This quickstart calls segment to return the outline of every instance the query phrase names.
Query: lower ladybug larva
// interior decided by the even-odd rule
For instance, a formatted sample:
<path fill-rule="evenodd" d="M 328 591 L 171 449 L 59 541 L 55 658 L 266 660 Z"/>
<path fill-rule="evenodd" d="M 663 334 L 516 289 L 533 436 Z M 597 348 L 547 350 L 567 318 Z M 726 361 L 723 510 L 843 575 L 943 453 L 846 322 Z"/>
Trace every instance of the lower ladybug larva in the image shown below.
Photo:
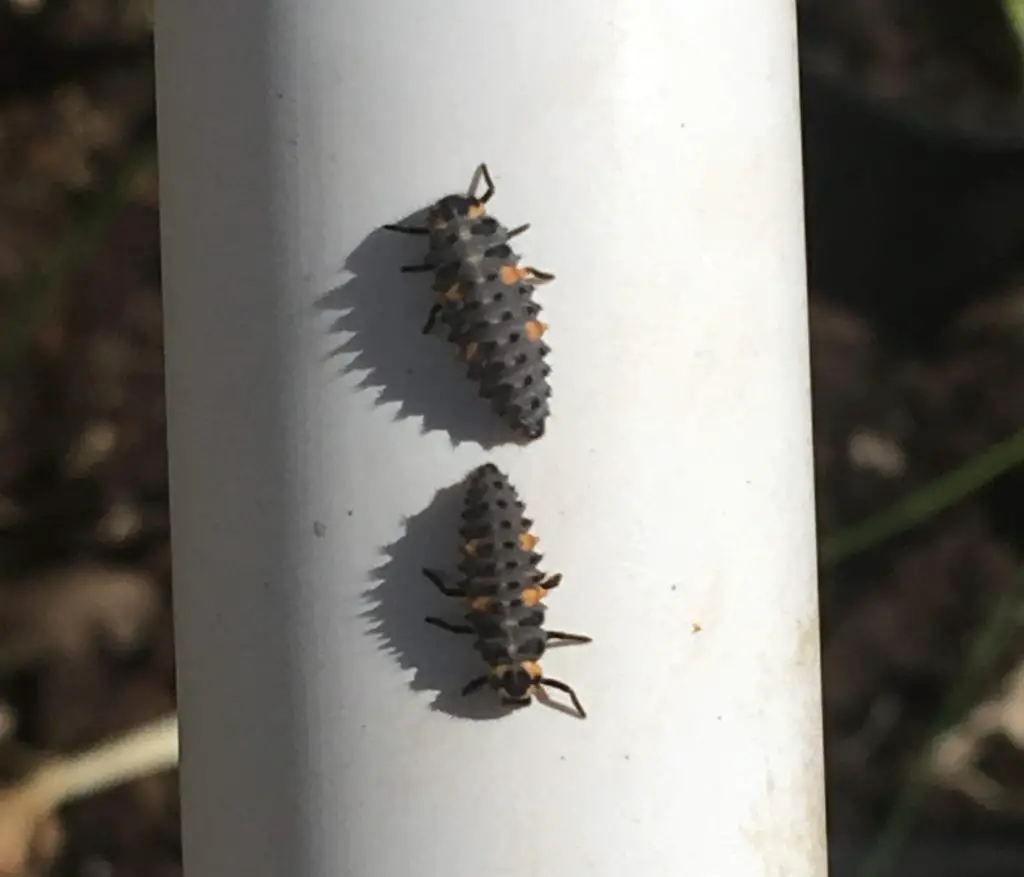
<path fill-rule="evenodd" d="M 428 237 L 428 251 L 423 264 L 403 267 L 404 272 L 433 271 L 437 303 L 431 308 L 423 332 L 431 332 L 439 315 L 468 366 L 468 376 L 480 384 L 480 392 L 515 431 L 531 440 L 544 435 L 551 393 L 548 378 L 551 369 L 544 360 L 551 349 L 540 339 L 548 327 L 538 319 L 541 308 L 533 299 L 534 286 L 553 280 L 555 275 L 522 265 L 507 242 L 530 227 L 528 223 L 511 230 L 486 213 L 486 205 L 496 190 L 485 163 L 477 167 L 467 195 L 447 195 L 428 209 L 424 227 L 385 225 L 388 230 Z M 486 182 L 487 190 L 479 198 L 475 192 L 481 178 Z"/>
<path fill-rule="evenodd" d="M 476 635 L 475 647 L 490 669 L 488 673 L 471 681 L 462 692 L 468 694 L 487 684 L 501 693 L 508 705 L 528 705 L 533 695 L 546 686 L 567 692 L 581 717 L 587 716 L 573 690 L 565 683 L 545 677 L 538 663 L 550 641 L 590 643 L 591 637 L 543 629 L 546 609 L 542 601 L 547 592 L 561 583 L 560 574 L 548 578 L 536 567 L 542 556 L 534 551 L 538 540 L 530 531 L 531 521 L 523 516 L 524 505 L 504 474 L 491 463 L 475 469 L 469 476 L 460 532 L 463 559 L 458 567 L 462 577 L 457 585 L 448 585 L 439 573 L 425 568 L 424 575 L 446 595 L 463 599 L 467 608 L 464 624 L 454 624 L 429 616 L 427 622 L 455 633 Z"/>

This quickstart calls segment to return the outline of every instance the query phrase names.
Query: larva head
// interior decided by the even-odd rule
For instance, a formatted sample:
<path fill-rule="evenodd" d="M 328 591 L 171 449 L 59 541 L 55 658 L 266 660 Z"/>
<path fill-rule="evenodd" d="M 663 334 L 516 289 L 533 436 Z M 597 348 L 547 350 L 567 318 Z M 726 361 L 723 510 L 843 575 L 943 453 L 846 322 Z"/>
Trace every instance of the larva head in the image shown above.
<path fill-rule="evenodd" d="M 500 665 L 492 669 L 490 676 L 490 686 L 500 693 L 502 701 L 505 705 L 516 707 L 531 705 L 534 689 L 543 675 L 539 665 L 528 660 L 516 663 Z"/>
<path fill-rule="evenodd" d="M 481 200 L 472 196 L 453 194 L 444 197 L 429 208 L 426 218 L 426 227 L 434 232 L 442 231 L 451 224 L 468 219 L 476 219 L 484 216 L 486 208 Z"/>

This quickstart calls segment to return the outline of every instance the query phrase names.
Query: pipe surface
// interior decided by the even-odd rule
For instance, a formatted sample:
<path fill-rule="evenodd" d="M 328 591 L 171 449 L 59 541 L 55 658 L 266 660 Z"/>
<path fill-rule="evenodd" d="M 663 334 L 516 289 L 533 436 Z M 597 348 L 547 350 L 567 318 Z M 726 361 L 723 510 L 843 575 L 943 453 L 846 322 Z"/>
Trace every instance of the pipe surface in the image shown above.
<path fill-rule="evenodd" d="M 185 870 L 192 877 L 406 877 L 552 874 L 824 877 L 825 868 L 818 632 L 795 19 L 792 2 L 622 3 L 600 0 L 416 3 L 411 0 L 180 0 L 158 4 L 156 39 Z M 380 231 L 445 194 L 464 190 L 478 162 L 488 162 L 498 187 L 489 209 L 507 225 L 533 224 L 515 243 L 527 263 L 558 276 L 537 291 L 551 346 L 552 415 L 545 437 L 528 446 L 509 444 L 445 339 L 419 334 L 432 300 L 429 277 L 397 270 L 423 256 L 423 240 Z M 426 614 L 461 615 L 420 576 L 421 566 L 455 569 L 460 479 L 486 460 L 506 470 L 534 519 L 545 571 L 565 574 L 548 601 L 550 626 L 593 636 L 593 644 L 548 650 L 544 671 L 574 686 L 590 715 L 584 721 L 542 705 L 501 715 L 489 690 L 463 699 L 460 686 L 482 670 L 469 642 L 422 623 Z"/>

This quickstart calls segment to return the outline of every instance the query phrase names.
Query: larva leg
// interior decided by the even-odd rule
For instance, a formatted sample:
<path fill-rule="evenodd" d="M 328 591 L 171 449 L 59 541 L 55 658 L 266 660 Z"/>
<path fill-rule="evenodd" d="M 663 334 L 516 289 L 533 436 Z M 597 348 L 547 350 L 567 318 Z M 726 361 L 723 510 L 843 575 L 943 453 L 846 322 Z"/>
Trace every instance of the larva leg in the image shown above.
<path fill-rule="evenodd" d="M 529 282 L 538 284 L 552 281 L 555 279 L 555 275 L 551 273 L 541 271 L 532 267 L 523 268 L 523 279 Z"/>
<path fill-rule="evenodd" d="M 549 640 L 555 640 L 574 643 L 588 643 L 592 642 L 592 638 L 588 636 L 567 633 L 559 631 L 546 631 L 546 638 Z"/>
<path fill-rule="evenodd" d="M 430 310 L 426 321 L 422 329 L 422 334 L 429 334 L 433 329 L 436 323 L 437 318 L 443 310 L 443 306 L 439 304 L 435 304 Z"/>
<path fill-rule="evenodd" d="M 467 683 L 462 690 L 462 695 L 465 696 L 474 692 L 485 685 L 489 681 L 489 676 L 485 675 L 476 678 Z"/>
<path fill-rule="evenodd" d="M 486 163 L 481 163 L 476 170 L 470 184 L 468 193 L 470 198 L 477 198 L 481 204 L 486 204 L 495 193 L 496 188 Z M 484 194 L 478 198 L 474 193 L 482 178 L 486 184 L 487 188 Z"/>
<path fill-rule="evenodd" d="M 586 714 L 574 690 L 566 683 L 553 679 L 543 677 L 537 680 L 537 684 L 548 687 L 554 688 L 568 694 L 576 710 L 581 718 L 586 718 Z"/>
<path fill-rule="evenodd" d="M 534 285 L 550 282 L 555 279 L 555 275 L 550 273 L 541 271 L 532 267 L 517 267 L 511 264 L 506 264 L 498 268 L 497 276 L 505 286 L 520 286 L 524 283 Z"/>
<path fill-rule="evenodd" d="M 433 625 L 447 631 L 458 634 L 471 634 L 475 633 L 474 628 L 467 624 L 456 625 L 436 617 L 429 616 L 425 618 L 426 623 Z"/>
<path fill-rule="evenodd" d="M 539 585 L 544 588 L 544 590 L 549 591 L 559 586 L 563 578 L 562 574 L 557 573 L 542 581 Z"/>
<path fill-rule="evenodd" d="M 423 575 L 439 589 L 444 596 L 455 597 L 460 597 L 465 596 L 464 591 L 460 588 L 446 584 L 442 575 L 434 570 L 424 568 L 422 571 Z"/>
<path fill-rule="evenodd" d="M 425 227 L 421 227 L 403 226 L 395 224 L 384 224 L 383 229 L 410 235 L 424 236 L 429 234 L 429 229 Z"/>

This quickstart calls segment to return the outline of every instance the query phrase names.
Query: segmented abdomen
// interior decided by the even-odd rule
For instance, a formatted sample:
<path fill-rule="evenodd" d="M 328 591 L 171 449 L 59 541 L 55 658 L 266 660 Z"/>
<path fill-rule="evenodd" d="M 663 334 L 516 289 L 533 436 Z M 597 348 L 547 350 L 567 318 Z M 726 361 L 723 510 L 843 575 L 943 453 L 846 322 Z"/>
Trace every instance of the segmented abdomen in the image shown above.
<path fill-rule="evenodd" d="M 468 377 L 480 384 L 480 393 L 513 430 L 533 440 L 544 435 L 551 393 L 548 377 L 551 367 L 544 361 L 550 349 L 541 339 L 546 327 L 538 318 L 541 308 L 533 299 L 534 288 L 529 271 L 519 267 L 520 258 L 508 244 L 508 229 L 491 216 L 455 219 L 431 236 L 426 263 L 435 267 L 434 289 L 444 303 L 442 320 L 449 330 L 449 339 L 457 345 L 468 364 Z"/>
<path fill-rule="evenodd" d="M 468 365 L 467 375 L 480 384 L 480 394 L 511 427 L 529 438 L 537 438 L 544 434 L 551 393 L 549 381 L 550 367 L 545 360 L 551 348 L 541 339 L 546 327 L 538 318 L 541 308 L 533 298 L 534 287 L 507 246 L 485 253 L 477 263 L 460 265 L 457 280 L 444 272 L 439 273 L 434 288 L 445 297 L 442 320 L 449 330 L 449 340 L 457 345 Z"/>
<path fill-rule="evenodd" d="M 520 601 L 535 602 L 534 591 L 544 577 L 537 565 L 543 556 L 533 550 L 539 540 L 528 531 L 533 522 L 523 516 L 524 506 L 506 476 L 493 464 L 485 464 L 469 475 L 461 528 L 462 559 L 459 565 L 463 588 L 470 602 L 485 598 L 502 602 Z"/>

